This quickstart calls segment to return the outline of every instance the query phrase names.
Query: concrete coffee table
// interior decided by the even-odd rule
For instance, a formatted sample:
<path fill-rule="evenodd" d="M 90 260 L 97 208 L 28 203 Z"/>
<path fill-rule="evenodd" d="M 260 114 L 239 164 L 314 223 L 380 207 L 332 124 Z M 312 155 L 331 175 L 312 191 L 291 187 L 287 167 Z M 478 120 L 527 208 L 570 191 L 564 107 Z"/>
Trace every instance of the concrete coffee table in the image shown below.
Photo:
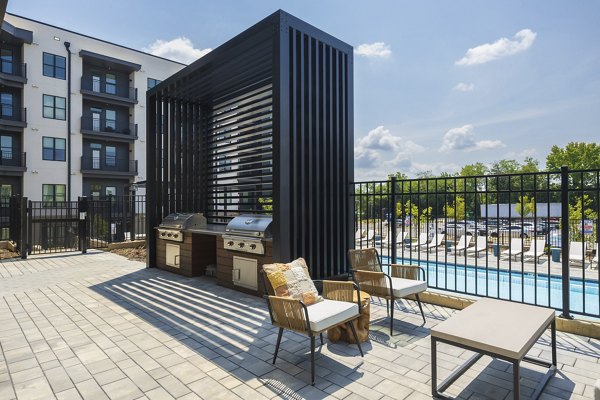
<path fill-rule="evenodd" d="M 520 393 L 520 364 L 522 360 L 549 368 L 533 395 L 532 399 L 537 399 L 548 381 L 555 372 L 557 363 L 556 356 L 556 335 L 555 310 L 506 301 L 485 298 L 480 300 L 431 329 L 432 387 L 432 393 L 434 397 L 448 398 L 439 393 L 444 391 L 483 355 L 488 355 L 492 357 L 510 362 L 513 366 L 513 399 L 519 399 Z M 476 354 L 455 370 L 438 387 L 437 382 L 437 342 L 445 343 L 475 352 Z M 527 357 L 527 353 L 549 326 L 551 328 L 552 352 L 552 363 L 543 360 Z"/>

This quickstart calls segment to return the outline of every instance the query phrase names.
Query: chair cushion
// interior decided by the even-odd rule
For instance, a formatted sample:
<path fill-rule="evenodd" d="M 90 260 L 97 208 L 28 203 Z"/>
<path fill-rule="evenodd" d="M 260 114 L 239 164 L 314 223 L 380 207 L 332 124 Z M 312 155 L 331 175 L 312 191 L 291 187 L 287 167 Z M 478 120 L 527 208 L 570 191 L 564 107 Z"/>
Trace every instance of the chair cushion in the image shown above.
<path fill-rule="evenodd" d="M 427 282 L 425 281 L 391 277 L 392 283 L 393 293 L 395 298 L 399 298 L 418 293 L 425 291 L 427 288 Z"/>
<path fill-rule="evenodd" d="M 333 300 L 323 299 L 323 300 L 307 307 L 310 323 L 310 327 L 312 331 L 317 332 L 335 326 L 348 319 L 359 315 L 359 311 L 357 303 L 353 303 Z"/>
<path fill-rule="evenodd" d="M 289 263 L 283 263 L 265 264 L 263 268 L 275 292 L 275 296 L 290 297 L 302 301 L 307 305 L 313 304 L 322 300 L 317 291 L 315 286 L 310 277 L 306 263 L 302 257 Z"/>

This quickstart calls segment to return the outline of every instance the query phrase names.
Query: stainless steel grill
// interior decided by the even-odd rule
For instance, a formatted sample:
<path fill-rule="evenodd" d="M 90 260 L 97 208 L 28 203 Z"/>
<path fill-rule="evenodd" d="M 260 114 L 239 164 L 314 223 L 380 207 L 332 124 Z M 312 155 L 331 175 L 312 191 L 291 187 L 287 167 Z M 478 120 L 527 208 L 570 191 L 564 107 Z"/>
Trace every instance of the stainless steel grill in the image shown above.
<path fill-rule="evenodd" d="M 200 213 L 173 213 L 165 217 L 158 228 L 158 238 L 171 241 L 184 242 L 184 231 L 189 229 L 200 228 L 205 228 L 207 224 L 206 218 Z"/>
<path fill-rule="evenodd" d="M 228 223 L 223 236 L 224 248 L 228 250 L 232 250 L 256 254 L 265 254 L 265 249 L 263 239 L 270 239 L 272 235 L 271 231 L 272 217 L 266 215 L 244 214 L 234 218 Z"/>

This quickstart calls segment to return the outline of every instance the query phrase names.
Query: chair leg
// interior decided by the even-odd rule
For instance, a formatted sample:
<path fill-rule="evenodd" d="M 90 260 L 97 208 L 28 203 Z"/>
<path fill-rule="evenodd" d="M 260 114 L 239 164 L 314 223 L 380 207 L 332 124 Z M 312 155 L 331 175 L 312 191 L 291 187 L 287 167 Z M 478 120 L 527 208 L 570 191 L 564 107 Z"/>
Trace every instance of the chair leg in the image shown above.
<path fill-rule="evenodd" d="M 273 360 L 273 364 L 275 364 L 278 353 L 279 347 L 283 332 L 283 328 L 279 328 L 278 336 L 275 349 Z"/>
<path fill-rule="evenodd" d="M 360 352 L 362 358 L 363 356 L 364 358 L 364 353 L 363 353 L 361 344 L 359 340 L 354 326 L 353 321 L 348 321 L 347 323 L 351 329 L 352 332 L 355 340 Z"/>
<path fill-rule="evenodd" d="M 314 387 L 315 381 L 315 366 L 314 362 L 315 346 L 315 338 L 316 337 L 312 336 L 310 337 L 311 343 L 311 385 L 313 385 Z"/>
<path fill-rule="evenodd" d="M 323 334 L 321 331 L 320 336 L 320 340 L 322 346 L 324 342 L 323 338 Z"/>
<path fill-rule="evenodd" d="M 425 324 L 426 322 L 422 306 L 419 296 L 418 292 L 417 294 L 415 294 L 416 299 L 422 315 L 423 321 Z"/>
<path fill-rule="evenodd" d="M 389 301 L 390 300 L 386 299 L 386 309 L 388 316 L 390 315 L 389 308 Z"/>
<path fill-rule="evenodd" d="M 391 307 L 389 308 L 390 320 L 390 337 L 393 336 L 393 332 L 394 316 L 394 310 L 395 300 L 393 299 L 391 299 L 390 304 Z"/>

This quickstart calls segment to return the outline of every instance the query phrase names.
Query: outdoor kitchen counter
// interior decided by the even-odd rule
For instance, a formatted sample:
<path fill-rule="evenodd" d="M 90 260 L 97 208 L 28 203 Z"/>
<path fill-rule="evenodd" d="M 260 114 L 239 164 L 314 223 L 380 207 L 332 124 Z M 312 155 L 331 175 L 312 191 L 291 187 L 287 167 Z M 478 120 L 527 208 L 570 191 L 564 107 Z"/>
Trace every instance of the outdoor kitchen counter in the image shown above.
<path fill-rule="evenodd" d="M 226 227 L 225 225 L 213 224 L 208 224 L 206 227 L 202 228 L 192 228 L 184 230 L 184 232 L 188 232 L 194 234 L 203 234 L 210 235 L 219 236 L 225 233 L 225 229 Z"/>

